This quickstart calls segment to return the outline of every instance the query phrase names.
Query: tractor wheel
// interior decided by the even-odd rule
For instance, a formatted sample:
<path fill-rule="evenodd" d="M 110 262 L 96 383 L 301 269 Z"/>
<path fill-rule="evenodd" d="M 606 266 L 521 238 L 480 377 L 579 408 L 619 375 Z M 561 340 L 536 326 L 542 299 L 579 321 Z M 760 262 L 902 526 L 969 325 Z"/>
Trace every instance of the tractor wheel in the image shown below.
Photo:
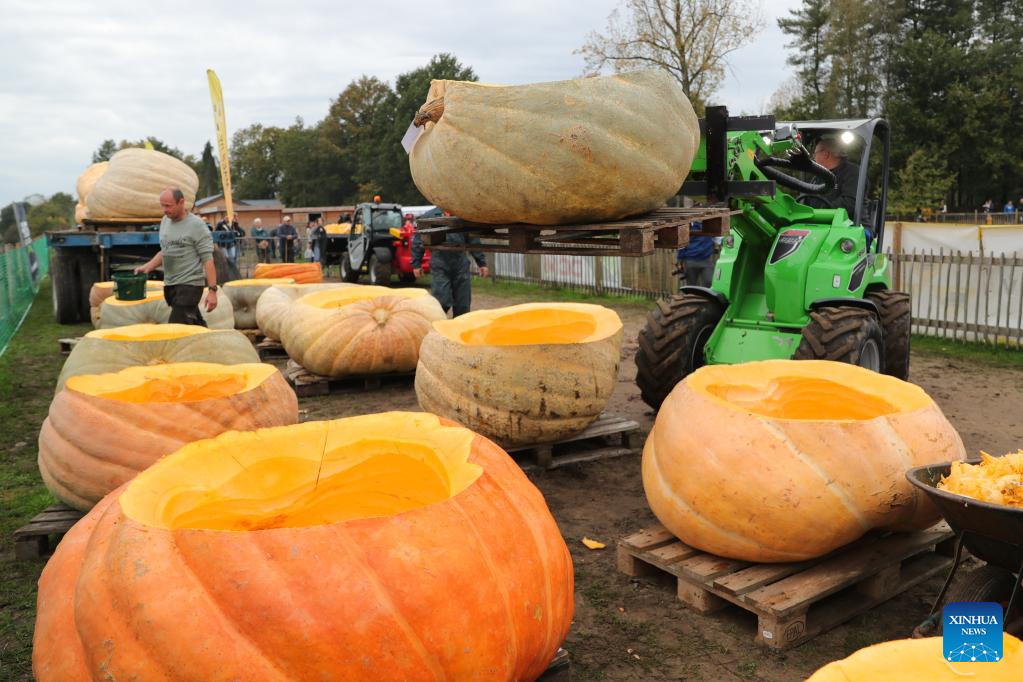
<path fill-rule="evenodd" d="M 381 286 L 388 286 L 390 283 L 392 270 L 390 263 L 381 262 L 376 254 L 371 254 L 369 262 L 369 279 L 371 284 Z"/>
<path fill-rule="evenodd" d="M 354 268 L 350 261 L 349 253 L 343 253 L 340 258 L 340 262 L 339 266 L 341 279 L 345 282 L 352 283 L 358 282 L 360 274 L 358 269 Z"/>
<path fill-rule="evenodd" d="M 84 322 L 91 320 L 91 306 L 89 302 L 89 295 L 92 287 L 100 278 L 100 269 L 97 255 L 89 251 L 76 255 L 79 299 L 78 303 L 79 319 Z"/>
<path fill-rule="evenodd" d="M 1006 602 L 1010 599 L 1016 577 L 1009 571 L 989 564 L 985 564 L 958 577 L 946 593 L 944 604 L 949 604 L 955 602 Z M 930 636 L 941 636 L 943 620 L 938 618 L 936 631 L 932 632 Z"/>
<path fill-rule="evenodd" d="M 802 339 L 793 357 L 797 360 L 831 360 L 857 365 L 876 372 L 884 372 L 883 335 L 876 315 L 868 310 L 848 307 L 822 307 L 810 313 L 810 321 L 802 330 Z"/>
<path fill-rule="evenodd" d="M 911 315 L 911 302 L 909 294 L 887 290 L 868 292 L 867 298 L 877 304 L 884 336 L 885 373 L 903 380 L 908 380 L 910 355 Z"/>
<path fill-rule="evenodd" d="M 74 254 L 58 248 L 52 251 L 49 265 L 52 290 L 54 320 L 59 324 L 72 324 L 82 321 L 80 308 L 81 298 L 77 267 L 77 259 Z"/>
<path fill-rule="evenodd" d="M 675 386 L 686 376 L 704 364 L 704 347 L 723 313 L 720 303 L 698 295 L 682 294 L 658 301 L 655 308 L 648 314 L 646 324 L 638 336 L 639 345 L 635 358 L 637 369 L 637 384 L 644 402 L 656 410 Z"/>

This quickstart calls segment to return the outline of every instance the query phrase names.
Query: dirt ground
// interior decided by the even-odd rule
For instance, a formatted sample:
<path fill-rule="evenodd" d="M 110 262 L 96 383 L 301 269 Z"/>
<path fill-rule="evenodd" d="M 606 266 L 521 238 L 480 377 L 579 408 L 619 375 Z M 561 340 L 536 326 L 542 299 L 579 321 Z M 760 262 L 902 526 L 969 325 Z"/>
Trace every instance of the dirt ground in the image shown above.
<path fill-rule="evenodd" d="M 676 599 L 672 585 L 647 579 L 633 580 L 617 571 L 614 550 L 616 540 L 656 521 L 646 505 L 640 474 L 639 455 L 575 465 L 530 475 L 548 502 L 574 557 L 576 584 L 576 614 L 565 647 L 571 654 L 574 680 L 801 680 L 824 664 L 875 642 L 906 637 L 926 615 L 940 587 L 941 578 L 934 578 L 859 617 L 789 651 L 774 654 L 753 644 L 756 618 L 735 606 L 706 617 L 687 609 Z M 910 378 L 930 393 L 962 435 L 968 453 L 1014 451 L 1023 445 L 1023 370 L 998 369 L 942 356 L 913 354 Z M 300 401 L 303 420 L 331 418 L 396 409 L 419 409 L 410 383 L 386 385 L 372 392 L 344 392 Z M 634 383 L 636 336 L 643 324 L 647 308 L 632 304 L 617 307 L 626 327 L 618 385 L 607 411 L 638 421 L 646 432 L 651 427 L 655 414 L 642 402 Z M 473 309 L 496 307 L 526 300 L 475 294 Z M 579 542 L 584 535 L 607 543 L 607 550 L 590 551 Z"/>

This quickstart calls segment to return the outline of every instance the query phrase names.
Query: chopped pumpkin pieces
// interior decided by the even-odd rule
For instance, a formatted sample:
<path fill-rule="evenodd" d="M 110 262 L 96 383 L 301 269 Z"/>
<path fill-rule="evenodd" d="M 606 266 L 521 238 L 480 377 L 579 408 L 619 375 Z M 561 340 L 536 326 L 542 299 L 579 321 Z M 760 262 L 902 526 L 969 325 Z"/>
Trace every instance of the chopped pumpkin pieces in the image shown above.
<path fill-rule="evenodd" d="M 952 462 L 949 475 L 942 478 L 938 485 L 939 489 L 991 503 L 1023 508 L 1023 449 L 1000 457 L 994 457 L 985 452 L 981 452 L 982 460 L 979 464 L 971 464 L 964 462 Z"/>
<path fill-rule="evenodd" d="M 603 549 L 607 546 L 605 544 L 587 537 L 583 537 L 582 542 L 587 548 L 591 550 L 596 550 Z"/>

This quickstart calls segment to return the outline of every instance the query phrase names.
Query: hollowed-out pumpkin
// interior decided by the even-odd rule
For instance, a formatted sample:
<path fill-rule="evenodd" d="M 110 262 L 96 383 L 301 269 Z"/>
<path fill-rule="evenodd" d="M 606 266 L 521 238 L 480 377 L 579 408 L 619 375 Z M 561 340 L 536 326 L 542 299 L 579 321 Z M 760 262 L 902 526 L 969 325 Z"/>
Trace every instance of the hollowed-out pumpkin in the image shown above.
<path fill-rule="evenodd" d="M 935 403 L 920 387 L 869 370 L 837 362 L 777 360 L 703 367 L 683 380 L 664 401 L 645 446 L 642 465 L 644 488 L 651 508 L 660 521 L 685 543 L 718 555 L 759 562 L 796 561 L 821 556 L 860 537 L 872 528 L 903 530 L 926 527 L 939 519 L 936 509 L 903 476 L 912 466 L 964 458 L 963 441 Z"/>
<path fill-rule="evenodd" d="M 806 682 L 870 682 L 919 680 L 929 682 L 960 682 L 971 679 L 986 682 L 1018 682 L 1023 674 L 1023 642 L 1006 632 L 1003 636 L 1003 656 L 998 662 L 973 662 L 948 661 L 942 637 L 897 640 L 884 642 L 864 648 L 844 659 L 826 665 L 811 676 Z"/>
<path fill-rule="evenodd" d="M 226 365 L 190 362 L 128 368 L 115 373 L 80 375 L 69 378 L 52 402 L 39 437 L 39 465 L 44 483 L 56 497 L 76 508 L 87 510 L 111 491 L 165 455 L 192 441 L 207 438 L 232 430 L 246 430 L 297 423 L 297 399 L 279 371 L 267 363 Z"/>
<path fill-rule="evenodd" d="M 698 118 L 680 86 L 663 70 L 649 70 L 602 77 L 505 87 L 469 82 L 434 80 L 416 121 L 427 121 L 409 156 L 414 183 L 429 201 L 464 219 L 486 223 L 558 224 L 618 219 L 655 209 L 676 193 L 688 173 L 699 143 Z"/>
<path fill-rule="evenodd" d="M 111 281 L 103 281 L 94 283 L 89 292 L 89 300 L 91 320 L 94 327 L 99 327 L 101 319 L 101 306 L 103 301 L 114 295 L 115 282 Z M 146 285 L 147 295 L 162 292 L 164 282 L 159 280 L 147 280 Z"/>
<path fill-rule="evenodd" d="M 231 299 L 234 317 L 234 325 L 236 329 L 253 329 L 257 328 L 256 315 L 256 308 L 258 300 L 262 293 L 273 285 L 295 283 L 292 278 L 278 278 L 276 279 L 244 279 L 236 280 L 225 283 L 223 290 L 226 296 Z"/>
<path fill-rule="evenodd" d="M 472 312 L 451 320 L 437 321 L 421 346 L 415 384 L 419 404 L 426 410 L 450 418 L 506 446 L 556 441 L 585 429 L 604 410 L 616 382 L 623 323 L 614 311 L 597 305 L 566 303 L 535 303 Z"/>
<path fill-rule="evenodd" d="M 307 294 L 330 289 L 350 287 L 358 285 L 346 283 L 313 283 L 299 284 L 275 284 L 261 294 L 256 304 L 256 321 L 259 329 L 267 338 L 279 340 L 281 327 L 285 317 L 292 307 L 297 299 Z"/>
<path fill-rule="evenodd" d="M 178 187 L 184 195 L 186 209 L 191 209 L 198 186 L 198 178 L 194 170 L 182 161 L 162 152 L 140 148 L 128 148 L 117 152 L 112 156 L 106 169 L 95 182 L 85 201 L 89 216 L 93 219 L 126 218 L 162 218 L 163 214 L 159 201 L 159 195 L 168 187 Z"/>
<path fill-rule="evenodd" d="M 355 286 L 310 293 L 298 299 L 287 314 L 281 327 L 281 341 L 289 356 L 311 372 L 325 376 L 338 377 L 414 371 L 419 358 L 419 348 L 433 321 L 445 318 L 439 302 L 422 289 L 395 289 L 377 286 Z"/>
<path fill-rule="evenodd" d="M 83 374 L 106 374 L 134 366 L 186 362 L 208 362 L 222 364 L 256 363 L 261 360 L 246 335 L 234 330 L 211 330 L 198 325 L 164 324 L 142 324 L 90 331 L 75 345 L 64 364 L 57 383 L 57 391 L 61 390 L 67 378 Z"/>
<path fill-rule="evenodd" d="M 319 263 L 261 263 L 256 265 L 253 277 L 259 279 L 290 278 L 296 283 L 319 283 L 323 281 L 322 269 Z"/>
<path fill-rule="evenodd" d="M 106 498 L 65 536 L 40 577 L 32 666 L 39 682 L 91 679 L 398 680 L 534 680 L 544 671 L 569 629 L 574 605 L 571 557 L 542 496 L 504 452 L 489 441 L 461 427 L 424 413 L 388 413 L 242 433 L 229 433 L 182 447 Z"/>
<path fill-rule="evenodd" d="M 166 302 L 162 289 L 147 291 L 146 298 L 135 301 L 121 301 L 112 296 L 103 300 L 100 306 L 99 327 L 103 329 L 140 324 L 160 324 L 169 323 L 171 308 Z M 199 310 L 208 327 L 212 329 L 234 329 L 234 319 L 233 308 L 230 298 L 225 295 L 219 295 L 217 307 L 212 311 L 207 311 L 205 307 L 208 292 L 204 291 L 199 306 Z"/>

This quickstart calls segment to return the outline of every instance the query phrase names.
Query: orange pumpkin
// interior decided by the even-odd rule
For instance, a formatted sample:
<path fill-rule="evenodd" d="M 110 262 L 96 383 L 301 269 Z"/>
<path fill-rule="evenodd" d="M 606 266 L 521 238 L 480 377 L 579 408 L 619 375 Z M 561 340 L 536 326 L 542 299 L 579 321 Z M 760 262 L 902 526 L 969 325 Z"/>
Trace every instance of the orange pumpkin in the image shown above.
<path fill-rule="evenodd" d="M 917 386 L 849 364 L 825 361 L 778 360 L 703 367 L 678 384 L 662 405 L 644 448 L 642 468 L 644 486 L 650 507 L 661 522 L 684 542 L 717 555 L 758 562 L 796 561 L 821 556 L 860 537 L 872 528 L 903 530 L 926 527 L 938 521 L 938 513 L 921 492 L 908 483 L 903 474 L 912 466 L 964 458 L 965 451 L 960 437 L 931 398 Z"/>
<path fill-rule="evenodd" d="M 269 364 L 249 363 L 231 365 L 193 362 L 131 367 L 111 374 L 86 374 L 70 377 L 52 402 L 40 433 L 38 462 L 43 481 L 55 496 L 77 509 L 88 510 L 105 495 L 154 462 L 190 441 L 208 438 L 230 430 L 252 430 L 263 427 L 293 424 L 298 421 L 297 398 L 278 370 Z"/>
<path fill-rule="evenodd" d="M 265 279 L 288 278 L 293 279 L 295 283 L 318 283 L 323 281 L 322 270 L 319 263 L 261 263 L 256 265 L 252 278 Z"/>
<path fill-rule="evenodd" d="M 543 672 L 567 633 L 574 609 L 571 556 L 541 495 L 502 449 L 470 431 L 425 413 L 387 413 L 219 436 L 184 446 L 105 499 L 67 534 L 40 577 L 33 657 L 33 671 L 40 682 L 95 679 L 396 680 L 533 680 Z"/>

